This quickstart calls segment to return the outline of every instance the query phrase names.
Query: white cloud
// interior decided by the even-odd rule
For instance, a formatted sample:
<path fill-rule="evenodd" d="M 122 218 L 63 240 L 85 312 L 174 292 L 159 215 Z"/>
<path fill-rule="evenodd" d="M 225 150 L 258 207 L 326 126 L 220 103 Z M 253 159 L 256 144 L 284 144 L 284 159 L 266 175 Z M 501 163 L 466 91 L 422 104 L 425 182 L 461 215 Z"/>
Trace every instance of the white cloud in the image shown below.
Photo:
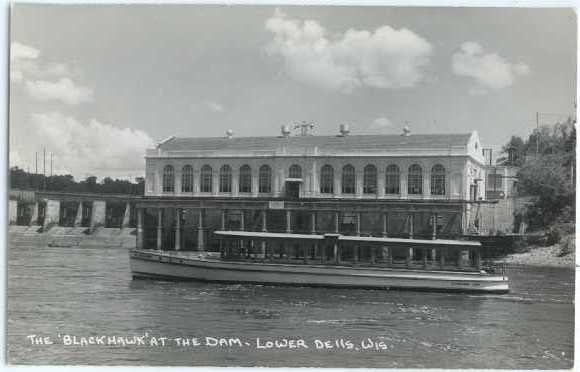
<path fill-rule="evenodd" d="M 144 156 L 146 148 L 154 146 L 154 140 L 145 132 L 128 128 L 120 128 L 107 124 L 102 123 L 94 119 L 87 123 L 83 123 L 72 117 L 64 115 L 59 112 L 32 114 L 32 123 L 37 132 L 37 137 L 42 139 L 43 146 L 54 153 L 56 161 L 55 169 L 72 173 L 77 179 L 90 174 L 100 176 L 120 176 L 130 174 L 142 174 L 144 165 Z"/>
<path fill-rule="evenodd" d="M 12 42 L 10 49 L 10 61 L 14 61 L 22 59 L 36 59 L 40 56 L 40 51 L 33 47 L 22 44 L 17 42 Z"/>
<path fill-rule="evenodd" d="M 34 99 L 41 101 L 49 101 L 53 100 L 60 101 L 66 104 L 74 105 L 91 100 L 92 92 L 89 88 L 78 86 L 69 78 L 62 78 L 55 82 L 51 82 L 42 80 L 34 81 L 26 81 L 25 85 L 28 93 Z"/>
<path fill-rule="evenodd" d="M 387 118 L 383 116 L 376 119 L 371 123 L 370 128 L 371 129 L 376 129 L 381 130 L 390 129 L 394 128 L 394 124 Z"/>
<path fill-rule="evenodd" d="M 206 101 L 205 103 L 208 109 L 213 112 L 220 112 L 224 111 L 224 106 L 217 102 L 213 101 Z"/>
<path fill-rule="evenodd" d="M 70 83 L 71 71 L 67 65 L 63 63 L 45 63 L 40 56 L 40 51 L 33 47 L 16 42 L 11 43 L 10 58 L 10 80 L 14 83 L 19 83 L 26 82 L 35 93 L 40 89 L 45 89 L 54 90 L 59 83 L 61 88 L 68 88 L 63 86 Z M 61 78 L 57 83 L 49 83 L 46 80 L 52 78 Z M 46 95 L 40 94 L 41 98 Z M 67 78 L 68 82 L 62 78 Z M 85 88 L 80 91 L 82 93 Z M 33 98 L 37 98 L 36 94 Z"/>
<path fill-rule="evenodd" d="M 274 39 L 266 49 L 269 54 L 283 57 L 289 74 L 297 80 L 323 88 L 348 92 L 360 87 L 367 86 L 384 89 L 408 88 L 417 85 L 424 77 L 424 69 L 429 63 L 429 58 L 433 49 L 430 43 L 412 31 L 404 28 L 398 30 L 386 25 L 372 31 L 350 29 L 343 33 L 331 37 L 320 24 L 313 20 L 302 21 L 287 19 L 282 12 L 278 11 L 265 24 L 266 29 L 274 33 Z"/>
<path fill-rule="evenodd" d="M 461 45 L 461 49 L 452 56 L 452 70 L 456 75 L 470 77 L 475 80 L 476 86 L 470 89 L 470 94 L 484 94 L 489 90 L 497 90 L 511 86 L 515 81 L 518 76 L 523 76 L 529 74 L 530 70 L 529 66 L 523 63 L 512 64 L 497 54 L 485 51 L 481 45 L 475 42 L 466 42 Z"/>
<path fill-rule="evenodd" d="M 36 66 L 36 61 L 40 54 L 39 50 L 33 47 L 22 44 L 17 42 L 12 42 L 10 49 L 10 81 L 14 83 L 21 83 L 24 78 L 23 70 L 23 66 L 28 65 L 32 65 Z"/>

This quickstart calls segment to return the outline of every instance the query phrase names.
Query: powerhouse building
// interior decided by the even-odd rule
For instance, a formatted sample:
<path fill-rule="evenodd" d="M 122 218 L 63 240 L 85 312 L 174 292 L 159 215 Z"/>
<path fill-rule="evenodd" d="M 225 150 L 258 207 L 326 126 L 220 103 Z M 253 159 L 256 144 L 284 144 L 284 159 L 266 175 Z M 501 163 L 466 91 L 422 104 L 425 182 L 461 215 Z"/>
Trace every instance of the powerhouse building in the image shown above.
<path fill-rule="evenodd" d="M 457 134 L 412 134 L 407 130 L 401 135 L 351 135 L 343 125 L 338 134 L 331 136 L 305 135 L 293 136 L 286 126 L 279 137 L 235 137 L 230 130 L 224 137 L 208 138 L 168 138 L 146 152 L 145 196 L 137 201 L 138 231 L 138 247 L 157 249 L 197 250 L 204 251 L 219 250 L 219 243 L 213 232 L 217 230 L 229 230 L 292 234 L 332 234 L 433 239 L 460 237 L 478 228 L 477 207 L 485 201 L 485 162 L 482 146 L 476 132 Z"/>

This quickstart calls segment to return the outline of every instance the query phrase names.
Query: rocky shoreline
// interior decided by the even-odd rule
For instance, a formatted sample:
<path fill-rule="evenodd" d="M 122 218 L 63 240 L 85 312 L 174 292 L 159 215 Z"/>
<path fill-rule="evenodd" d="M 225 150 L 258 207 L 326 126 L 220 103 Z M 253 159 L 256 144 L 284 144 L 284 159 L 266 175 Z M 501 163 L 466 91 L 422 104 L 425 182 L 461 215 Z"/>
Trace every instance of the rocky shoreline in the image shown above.
<path fill-rule="evenodd" d="M 514 253 L 496 261 L 496 262 L 510 264 L 532 266 L 573 268 L 575 265 L 575 255 L 573 252 L 560 257 L 561 246 L 558 244 L 546 247 L 530 247 L 529 251 L 521 253 Z"/>

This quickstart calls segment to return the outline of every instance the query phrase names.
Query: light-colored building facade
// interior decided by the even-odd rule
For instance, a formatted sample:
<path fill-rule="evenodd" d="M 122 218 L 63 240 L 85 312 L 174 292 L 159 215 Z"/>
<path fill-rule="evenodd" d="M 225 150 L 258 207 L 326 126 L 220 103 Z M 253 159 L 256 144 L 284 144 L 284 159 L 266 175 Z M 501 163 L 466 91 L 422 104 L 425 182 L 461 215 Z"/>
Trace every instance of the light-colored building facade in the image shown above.
<path fill-rule="evenodd" d="M 170 138 L 162 142 L 154 149 L 147 150 L 145 196 L 174 197 L 279 198 L 418 200 L 480 200 L 485 198 L 485 169 L 481 146 L 477 132 L 468 134 L 351 136 L 346 134 L 337 136 L 310 136 L 195 138 Z"/>
<path fill-rule="evenodd" d="M 214 231 L 233 230 L 287 233 L 311 233 L 434 239 L 458 237 L 466 233 L 473 222 L 472 205 L 485 202 L 485 169 L 482 147 L 477 133 L 457 134 L 351 135 L 343 127 L 337 136 L 291 136 L 285 128 L 279 137 L 235 137 L 230 134 L 219 138 L 168 138 L 146 153 L 145 195 L 136 205 L 138 216 L 138 246 L 155 249 L 172 249 L 219 250 Z"/>

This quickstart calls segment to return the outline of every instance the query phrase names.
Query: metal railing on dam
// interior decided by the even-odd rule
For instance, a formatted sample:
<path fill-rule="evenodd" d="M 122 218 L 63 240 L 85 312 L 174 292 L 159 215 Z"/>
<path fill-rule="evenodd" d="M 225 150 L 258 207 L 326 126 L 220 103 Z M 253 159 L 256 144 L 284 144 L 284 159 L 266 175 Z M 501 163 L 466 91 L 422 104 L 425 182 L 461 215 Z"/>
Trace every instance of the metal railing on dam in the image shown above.
<path fill-rule="evenodd" d="M 116 201 L 129 201 L 141 199 L 142 195 L 121 194 L 105 193 L 69 192 L 53 191 L 34 191 L 11 189 L 9 192 L 9 199 L 25 202 L 34 202 L 40 200 L 46 199 L 66 201 L 89 201 L 93 200 Z"/>

